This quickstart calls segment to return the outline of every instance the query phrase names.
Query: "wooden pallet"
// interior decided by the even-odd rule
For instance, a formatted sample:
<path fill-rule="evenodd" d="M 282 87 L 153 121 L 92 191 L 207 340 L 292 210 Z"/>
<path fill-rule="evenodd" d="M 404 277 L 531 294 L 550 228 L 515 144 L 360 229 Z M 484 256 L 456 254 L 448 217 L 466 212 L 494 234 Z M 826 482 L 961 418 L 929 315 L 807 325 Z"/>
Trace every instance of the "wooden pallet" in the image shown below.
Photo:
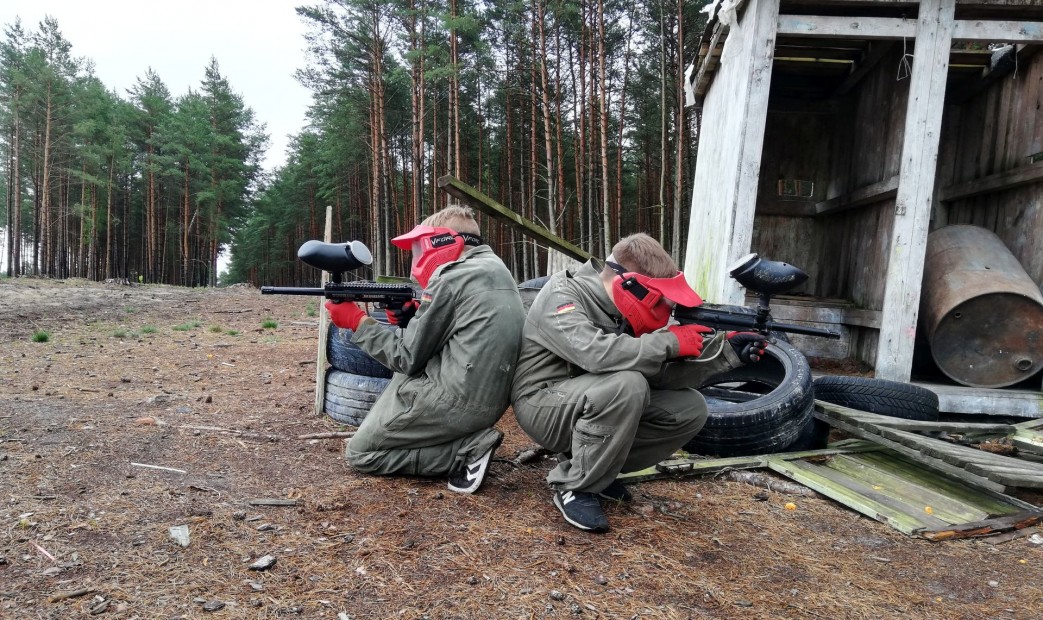
<path fill-rule="evenodd" d="M 887 417 L 822 402 L 816 400 L 815 417 L 852 435 L 883 446 L 913 461 L 961 481 L 992 492 L 1005 493 L 1009 487 L 1043 489 L 1043 463 L 996 454 L 903 430 L 902 426 L 924 432 L 962 432 L 980 434 L 994 433 L 1001 436 L 1012 434 L 1018 430 L 1014 425 L 1006 425 L 933 423 L 921 422 L 910 424 Z"/>

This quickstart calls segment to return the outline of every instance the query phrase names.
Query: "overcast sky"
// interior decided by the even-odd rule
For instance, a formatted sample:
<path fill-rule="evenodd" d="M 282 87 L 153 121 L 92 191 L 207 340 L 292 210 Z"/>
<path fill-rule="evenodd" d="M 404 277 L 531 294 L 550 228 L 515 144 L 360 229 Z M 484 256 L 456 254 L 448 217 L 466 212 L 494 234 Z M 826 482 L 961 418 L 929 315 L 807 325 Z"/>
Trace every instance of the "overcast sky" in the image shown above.
<path fill-rule="evenodd" d="M 270 147 L 264 162 L 266 169 L 284 164 L 288 135 L 300 132 L 311 94 L 292 77 L 296 69 L 305 67 L 303 24 L 295 12 L 295 6 L 314 3 L 306 0 L 183 0 L 162 2 L 154 0 L 0 0 L 0 24 L 9 25 L 19 16 L 26 31 L 36 31 L 45 14 L 56 18 L 63 36 L 72 44 L 72 55 L 94 61 L 96 75 L 111 90 L 128 100 L 127 92 L 150 66 L 162 79 L 174 97 L 185 94 L 190 87 L 198 90 L 211 56 L 217 59 L 221 72 L 270 134 Z"/>

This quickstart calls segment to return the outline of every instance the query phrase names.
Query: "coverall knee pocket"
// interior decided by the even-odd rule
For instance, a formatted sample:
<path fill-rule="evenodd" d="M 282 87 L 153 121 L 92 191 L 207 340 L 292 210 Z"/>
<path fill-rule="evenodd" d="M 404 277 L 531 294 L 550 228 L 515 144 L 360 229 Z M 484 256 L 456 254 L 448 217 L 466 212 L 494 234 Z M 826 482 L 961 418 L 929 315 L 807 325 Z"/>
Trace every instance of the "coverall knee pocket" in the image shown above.
<path fill-rule="evenodd" d="M 591 471 L 599 456 L 601 451 L 615 433 L 615 429 L 604 425 L 592 423 L 581 419 L 576 423 L 573 434 L 573 442 L 571 460 L 573 466 L 578 468 L 585 473 Z"/>

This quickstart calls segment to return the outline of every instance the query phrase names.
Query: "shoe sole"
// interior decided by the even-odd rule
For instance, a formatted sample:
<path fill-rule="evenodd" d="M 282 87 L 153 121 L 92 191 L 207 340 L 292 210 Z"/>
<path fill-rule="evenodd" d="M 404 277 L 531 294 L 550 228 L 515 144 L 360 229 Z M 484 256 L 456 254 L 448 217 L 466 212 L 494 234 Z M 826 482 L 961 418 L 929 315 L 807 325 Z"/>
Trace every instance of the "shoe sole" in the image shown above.
<path fill-rule="evenodd" d="M 571 525 L 581 530 L 598 533 L 604 532 L 608 530 L 608 526 L 600 527 L 593 527 L 587 526 L 575 521 L 569 517 L 561 503 L 559 494 L 555 493 L 553 497 L 553 502 L 566 521 Z"/>

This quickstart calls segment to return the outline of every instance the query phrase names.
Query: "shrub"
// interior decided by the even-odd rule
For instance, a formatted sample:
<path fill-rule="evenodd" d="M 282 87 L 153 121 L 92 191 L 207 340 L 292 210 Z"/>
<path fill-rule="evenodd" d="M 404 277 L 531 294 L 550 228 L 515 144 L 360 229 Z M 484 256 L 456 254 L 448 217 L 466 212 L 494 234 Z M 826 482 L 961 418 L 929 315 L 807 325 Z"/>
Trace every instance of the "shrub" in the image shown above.
<path fill-rule="evenodd" d="M 35 330 L 32 336 L 32 342 L 44 343 L 49 341 L 50 337 L 49 331 L 41 330 Z"/>
<path fill-rule="evenodd" d="M 262 328 L 269 329 L 274 329 L 278 327 L 278 323 L 274 319 L 270 318 L 265 318 L 262 323 Z"/>

